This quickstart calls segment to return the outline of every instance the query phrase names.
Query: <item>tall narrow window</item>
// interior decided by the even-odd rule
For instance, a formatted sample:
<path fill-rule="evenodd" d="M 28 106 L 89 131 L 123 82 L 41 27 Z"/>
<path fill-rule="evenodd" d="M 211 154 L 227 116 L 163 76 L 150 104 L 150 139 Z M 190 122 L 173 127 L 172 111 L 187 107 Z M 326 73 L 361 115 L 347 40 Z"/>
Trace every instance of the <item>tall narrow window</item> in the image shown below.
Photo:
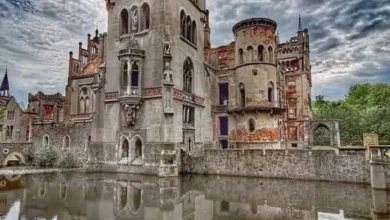
<path fill-rule="evenodd" d="M 87 97 L 85 99 L 85 111 L 86 113 L 90 113 L 91 111 L 91 104 L 90 99 L 91 98 Z"/>
<path fill-rule="evenodd" d="M 273 96 L 274 90 L 274 86 L 272 82 L 271 81 L 268 85 L 268 102 L 273 102 L 273 100 L 274 94 Z"/>
<path fill-rule="evenodd" d="M 254 57 L 253 48 L 254 47 L 250 46 L 247 48 L 247 61 L 250 62 L 254 61 Z"/>
<path fill-rule="evenodd" d="M 222 83 L 220 84 L 219 85 L 219 95 L 220 105 L 227 105 L 227 102 L 229 98 L 229 84 L 227 83 Z"/>
<path fill-rule="evenodd" d="M 274 55 L 272 47 L 271 46 L 268 48 L 269 62 L 272 63 L 274 62 Z"/>
<path fill-rule="evenodd" d="M 193 66 L 192 61 L 188 58 L 187 58 L 184 63 L 183 72 L 183 91 L 188 93 L 192 93 L 192 84 Z"/>
<path fill-rule="evenodd" d="M 219 117 L 220 123 L 220 135 L 225 136 L 229 135 L 228 134 L 228 117 L 226 116 L 222 117 Z"/>
<path fill-rule="evenodd" d="M 83 59 L 83 64 L 87 64 L 88 62 L 88 55 L 85 53 L 83 56 L 82 61 Z"/>
<path fill-rule="evenodd" d="M 245 107 L 245 88 L 243 83 L 242 82 L 239 86 L 240 97 L 241 107 Z"/>
<path fill-rule="evenodd" d="M 144 30 L 145 30 L 149 29 L 150 25 L 150 8 L 148 4 L 144 3 L 142 7 L 141 8 L 141 31 Z"/>
<path fill-rule="evenodd" d="M 76 73 L 80 72 L 79 71 L 79 65 L 80 64 L 76 63 L 75 62 L 73 72 Z"/>
<path fill-rule="evenodd" d="M 6 137 L 9 138 L 10 134 L 10 129 L 8 125 L 6 128 Z"/>
<path fill-rule="evenodd" d="M 27 126 L 26 131 L 26 141 L 31 141 L 29 139 L 30 127 L 31 126 Z"/>
<path fill-rule="evenodd" d="M 121 86 L 124 91 L 126 91 L 126 89 L 128 85 L 128 66 L 127 61 L 123 61 L 125 62 L 122 62 L 122 72 L 121 76 L 122 76 L 121 78 L 122 82 Z"/>
<path fill-rule="evenodd" d="M 184 38 L 185 37 L 186 29 L 186 16 L 184 11 L 181 11 L 180 15 L 180 19 L 181 27 L 180 25 L 181 30 L 181 34 Z"/>
<path fill-rule="evenodd" d="M 83 88 L 80 93 L 79 96 L 79 113 L 81 114 L 86 113 L 90 113 L 91 111 L 90 104 L 90 100 L 89 93 L 87 88 Z"/>
<path fill-rule="evenodd" d="M 187 20 L 186 21 L 187 25 L 186 30 L 187 28 L 186 39 L 190 41 L 191 41 L 192 37 L 192 21 L 190 16 L 187 16 Z"/>
<path fill-rule="evenodd" d="M 130 33 L 129 32 L 128 30 L 129 26 L 128 23 L 129 19 L 129 15 L 127 10 L 125 9 L 123 9 L 121 13 L 121 35 L 126 34 Z"/>
<path fill-rule="evenodd" d="M 137 63 L 135 61 L 132 65 L 131 74 L 131 86 L 134 87 L 138 87 L 139 85 L 139 68 Z"/>
<path fill-rule="evenodd" d="M 249 132 L 255 132 L 255 123 L 254 119 L 251 118 L 249 121 Z"/>
<path fill-rule="evenodd" d="M 192 24 L 192 37 L 191 42 L 195 45 L 197 45 L 197 26 L 195 21 L 193 21 Z"/>
<path fill-rule="evenodd" d="M 238 52 L 238 56 L 239 64 L 243 64 L 244 62 L 244 58 L 243 49 L 240 48 Z"/>
<path fill-rule="evenodd" d="M 63 149 L 69 149 L 70 147 L 70 138 L 68 135 L 64 137 L 63 142 Z"/>
<path fill-rule="evenodd" d="M 130 17 L 131 21 L 131 32 L 135 32 L 135 33 L 139 31 L 139 18 L 138 9 L 137 7 L 133 7 L 130 13 L 131 15 L 131 19 Z"/>
<path fill-rule="evenodd" d="M 96 45 L 92 45 L 91 51 L 92 53 L 92 55 L 96 55 L 97 53 L 97 49 Z"/>
<path fill-rule="evenodd" d="M 261 44 L 258 48 L 258 60 L 260 61 L 264 61 L 264 48 Z"/>

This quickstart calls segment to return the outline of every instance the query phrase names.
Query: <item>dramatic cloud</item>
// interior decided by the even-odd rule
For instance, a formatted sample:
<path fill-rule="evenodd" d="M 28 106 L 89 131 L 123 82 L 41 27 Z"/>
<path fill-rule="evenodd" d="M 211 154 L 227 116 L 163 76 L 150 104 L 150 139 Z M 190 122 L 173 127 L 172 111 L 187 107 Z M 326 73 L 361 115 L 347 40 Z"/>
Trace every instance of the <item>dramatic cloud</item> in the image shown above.
<path fill-rule="evenodd" d="M 331 99 L 343 98 L 351 84 L 370 82 L 389 82 L 390 28 L 390 5 L 388 0 L 326 0 L 208 0 L 208 6 L 210 10 L 213 47 L 233 42 L 232 26 L 240 20 L 253 17 L 267 17 L 277 21 L 281 41 L 285 41 L 296 34 L 298 23 L 298 15 L 301 14 L 304 28 L 308 28 L 311 39 L 311 56 L 313 75 L 313 95 L 322 94 Z M 86 33 L 93 34 L 97 23 L 101 31 L 107 30 L 105 4 L 103 0 L 0 0 L 0 77 L 5 72 L 5 65 L 8 65 L 12 94 L 16 96 L 18 100 L 26 100 L 28 92 L 35 92 L 41 90 L 47 93 L 63 92 L 66 82 L 68 63 L 68 52 L 72 50 L 77 52 L 78 41 L 86 42 Z"/>

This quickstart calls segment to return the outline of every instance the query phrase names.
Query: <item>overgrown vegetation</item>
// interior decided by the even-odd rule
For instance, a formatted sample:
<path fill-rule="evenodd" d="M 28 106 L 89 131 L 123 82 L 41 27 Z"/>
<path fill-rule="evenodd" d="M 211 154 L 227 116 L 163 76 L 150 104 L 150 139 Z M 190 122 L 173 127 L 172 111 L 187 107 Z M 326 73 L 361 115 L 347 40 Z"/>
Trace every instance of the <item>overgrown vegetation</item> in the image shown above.
<path fill-rule="evenodd" d="M 69 152 L 63 152 L 53 147 L 42 147 L 34 150 L 31 155 L 32 162 L 34 166 L 46 168 L 77 168 L 81 167 L 81 163 L 73 153 Z"/>
<path fill-rule="evenodd" d="M 342 145 L 362 145 L 362 137 L 363 133 L 377 133 L 382 144 L 388 143 L 390 139 L 390 84 L 362 84 L 352 86 L 344 99 L 336 101 L 325 100 L 323 96 L 317 96 L 313 104 L 313 115 L 314 119 L 335 119 L 339 120 L 340 133 Z"/>

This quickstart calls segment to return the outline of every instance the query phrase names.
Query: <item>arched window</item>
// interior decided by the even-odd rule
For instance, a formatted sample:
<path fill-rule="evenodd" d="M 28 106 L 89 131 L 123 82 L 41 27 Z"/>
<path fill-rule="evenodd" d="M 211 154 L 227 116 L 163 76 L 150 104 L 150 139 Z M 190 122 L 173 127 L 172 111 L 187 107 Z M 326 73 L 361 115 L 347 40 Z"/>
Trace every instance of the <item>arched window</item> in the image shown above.
<path fill-rule="evenodd" d="M 7 138 L 10 137 L 10 129 L 8 125 L 6 128 L 6 136 Z"/>
<path fill-rule="evenodd" d="M 258 48 L 258 60 L 260 61 L 264 61 L 264 51 L 265 53 L 264 48 L 261 44 Z"/>
<path fill-rule="evenodd" d="M 128 197 L 127 187 L 123 186 L 120 186 L 120 208 L 123 210 L 127 205 L 127 200 L 128 202 L 127 195 Z"/>
<path fill-rule="evenodd" d="M 47 135 L 45 135 L 42 142 L 43 147 L 49 147 L 49 136 Z"/>
<path fill-rule="evenodd" d="M 122 147 L 121 145 L 122 151 L 122 158 L 128 158 L 129 156 L 129 143 L 127 139 L 125 138 L 122 143 Z"/>
<path fill-rule="evenodd" d="M 97 53 L 97 49 L 96 45 L 92 45 L 91 51 L 92 53 L 92 55 L 96 55 Z"/>
<path fill-rule="evenodd" d="M 148 4 L 146 3 L 145 2 L 141 8 L 141 31 L 144 30 L 146 30 L 150 28 L 150 8 Z"/>
<path fill-rule="evenodd" d="M 240 48 L 238 52 L 238 54 L 239 64 L 243 64 L 244 62 L 244 58 L 243 49 Z"/>
<path fill-rule="evenodd" d="M 137 7 L 133 7 L 131 11 L 131 32 L 138 32 L 139 28 L 139 18 L 138 9 Z"/>
<path fill-rule="evenodd" d="M 274 86 L 272 82 L 271 81 L 268 85 L 268 102 L 273 102 L 273 100 L 274 94 L 273 96 L 274 90 Z"/>
<path fill-rule="evenodd" d="M 249 123 L 249 132 L 255 132 L 255 120 L 251 118 L 251 120 L 250 118 L 248 125 Z"/>
<path fill-rule="evenodd" d="M 11 124 L 10 129 L 10 136 L 12 139 L 13 135 L 13 126 Z"/>
<path fill-rule="evenodd" d="M 193 21 L 192 24 L 192 40 L 191 40 L 194 45 L 197 45 L 197 26 L 195 21 Z"/>
<path fill-rule="evenodd" d="M 192 84 L 193 66 L 192 61 L 188 58 L 187 58 L 184 63 L 183 72 L 183 91 L 188 93 L 192 93 Z"/>
<path fill-rule="evenodd" d="M 240 83 L 239 87 L 240 97 L 241 107 L 245 107 L 245 88 L 243 83 Z"/>
<path fill-rule="evenodd" d="M 79 71 L 79 64 L 77 63 L 75 63 L 73 67 L 73 71 L 74 73 L 78 73 Z"/>
<path fill-rule="evenodd" d="M 128 78 L 128 66 L 127 61 L 123 61 L 125 62 L 122 62 L 122 67 L 121 82 L 122 82 L 121 85 L 122 89 L 126 91 L 127 86 L 129 85 Z"/>
<path fill-rule="evenodd" d="M 180 22 L 181 34 L 184 38 L 185 37 L 186 29 L 186 16 L 184 11 L 181 11 L 180 16 Z"/>
<path fill-rule="evenodd" d="M 79 113 L 81 114 L 86 113 L 90 113 L 91 111 L 91 105 L 90 100 L 89 93 L 87 88 L 83 88 L 80 93 L 79 96 Z"/>
<path fill-rule="evenodd" d="M 83 64 L 87 64 L 88 62 L 88 55 L 85 53 L 82 58 L 83 62 Z"/>
<path fill-rule="evenodd" d="M 134 87 L 138 87 L 139 85 L 139 68 L 137 63 L 135 61 L 132 65 L 131 70 L 131 86 Z"/>
<path fill-rule="evenodd" d="M 271 46 L 268 48 L 269 62 L 272 63 L 274 62 L 274 57 L 273 48 Z"/>
<path fill-rule="evenodd" d="M 130 33 L 129 32 L 129 22 L 128 24 L 129 19 L 129 15 L 127 10 L 125 9 L 123 9 L 121 13 L 121 35 L 126 34 Z"/>
<path fill-rule="evenodd" d="M 63 142 L 63 149 L 69 149 L 70 147 L 70 138 L 68 135 L 64 137 Z"/>
<path fill-rule="evenodd" d="M 191 41 L 192 37 L 192 21 L 190 16 L 187 16 L 187 20 L 186 21 L 187 25 L 186 30 L 187 30 L 186 37 L 187 40 Z"/>
<path fill-rule="evenodd" d="M 253 48 L 254 47 L 250 46 L 247 48 L 247 61 L 250 62 L 254 61 L 254 57 Z"/>
<path fill-rule="evenodd" d="M 137 139 L 136 143 L 135 141 L 135 157 L 138 158 L 142 158 L 142 153 L 143 155 L 142 148 L 142 143 L 140 139 Z"/>

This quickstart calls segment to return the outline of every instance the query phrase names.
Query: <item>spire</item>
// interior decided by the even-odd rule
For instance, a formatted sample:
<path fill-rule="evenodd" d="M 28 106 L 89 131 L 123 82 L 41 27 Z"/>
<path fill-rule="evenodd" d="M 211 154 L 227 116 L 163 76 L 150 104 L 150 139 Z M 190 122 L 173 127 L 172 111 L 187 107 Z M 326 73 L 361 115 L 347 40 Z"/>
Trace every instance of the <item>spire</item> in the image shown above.
<path fill-rule="evenodd" d="M 8 77 L 7 68 L 6 66 L 6 71 L 1 85 L 0 90 L 0 96 L 8 96 L 10 95 L 9 88 L 9 84 Z"/>
<path fill-rule="evenodd" d="M 303 31 L 302 26 L 301 16 L 299 14 L 299 19 L 298 32 L 302 32 Z"/>

